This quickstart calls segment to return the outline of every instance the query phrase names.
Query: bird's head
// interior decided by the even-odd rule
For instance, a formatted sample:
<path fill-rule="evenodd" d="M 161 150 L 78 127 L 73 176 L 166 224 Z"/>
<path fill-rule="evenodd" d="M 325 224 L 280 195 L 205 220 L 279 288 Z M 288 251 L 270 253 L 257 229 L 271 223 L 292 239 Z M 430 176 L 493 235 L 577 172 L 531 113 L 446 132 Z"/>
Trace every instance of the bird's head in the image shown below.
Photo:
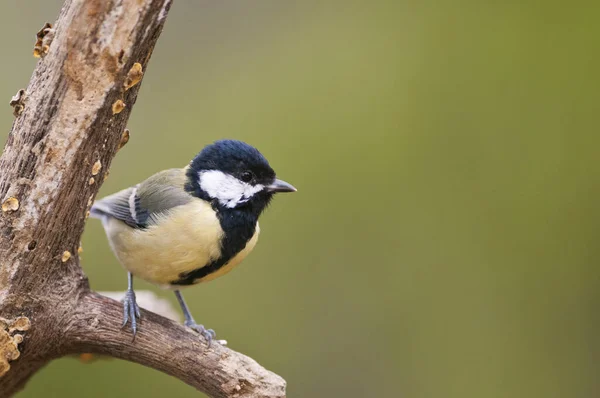
<path fill-rule="evenodd" d="M 296 192 L 295 188 L 287 182 L 277 179 L 275 173 L 263 155 L 255 148 L 243 142 L 235 140 L 220 140 L 204 148 L 192 161 L 187 171 L 188 181 L 187 189 L 194 195 L 200 198 L 211 202 L 223 209 L 246 209 L 260 214 L 268 204 L 275 193 L 282 192 Z"/>

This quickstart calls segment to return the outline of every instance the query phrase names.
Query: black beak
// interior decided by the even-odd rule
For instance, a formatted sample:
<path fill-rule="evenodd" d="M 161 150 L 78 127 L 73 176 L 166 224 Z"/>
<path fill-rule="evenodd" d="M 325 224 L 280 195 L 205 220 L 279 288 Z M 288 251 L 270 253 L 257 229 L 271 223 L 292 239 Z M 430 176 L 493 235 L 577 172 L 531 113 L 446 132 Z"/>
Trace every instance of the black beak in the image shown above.
<path fill-rule="evenodd" d="M 295 192 L 298 190 L 290 184 L 282 180 L 276 179 L 273 183 L 265 187 L 268 192 Z"/>

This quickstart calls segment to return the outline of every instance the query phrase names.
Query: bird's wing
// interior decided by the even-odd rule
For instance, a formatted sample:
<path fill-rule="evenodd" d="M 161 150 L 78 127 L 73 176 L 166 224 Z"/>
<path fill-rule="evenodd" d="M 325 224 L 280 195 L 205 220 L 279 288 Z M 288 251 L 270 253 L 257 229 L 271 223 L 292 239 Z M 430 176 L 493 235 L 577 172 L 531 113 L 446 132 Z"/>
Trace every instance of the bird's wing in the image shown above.
<path fill-rule="evenodd" d="M 173 208 L 190 202 L 194 198 L 184 190 L 184 185 L 186 181 L 185 170 L 181 169 L 171 169 L 157 173 L 138 185 L 121 191 L 95 202 L 89 214 L 93 217 L 102 219 L 106 217 L 111 217 L 122 221 L 133 228 L 145 228 L 156 223 L 159 217 Z"/>

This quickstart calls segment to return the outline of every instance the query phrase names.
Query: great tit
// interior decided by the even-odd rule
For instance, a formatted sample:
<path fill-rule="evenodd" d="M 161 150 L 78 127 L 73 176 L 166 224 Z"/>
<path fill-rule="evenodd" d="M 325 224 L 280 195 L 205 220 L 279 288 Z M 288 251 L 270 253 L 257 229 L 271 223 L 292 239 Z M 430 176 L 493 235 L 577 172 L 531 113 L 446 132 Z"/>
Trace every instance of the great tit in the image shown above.
<path fill-rule="evenodd" d="M 229 272 L 249 254 L 257 243 L 259 232 L 258 218 L 276 193 L 297 191 L 292 185 L 279 179 L 263 155 L 255 148 L 243 142 L 234 140 L 221 140 L 207 146 L 183 169 L 170 169 L 157 173 L 135 186 L 121 191 L 95 202 L 90 211 L 90 215 L 101 220 L 111 248 L 119 261 L 128 272 L 128 289 L 123 300 L 124 312 L 123 326 L 130 322 L 134 337 L 137 330 L 137 319 L 141 317 L 133 288 L 133 276 L 137 277 L 164 288 L 173 289 L 184 314 L 186 325 L 204 336 L 210 344 L 216 333 L 194 321 L 179 289 L 198 283 L 212 280 Z"/>

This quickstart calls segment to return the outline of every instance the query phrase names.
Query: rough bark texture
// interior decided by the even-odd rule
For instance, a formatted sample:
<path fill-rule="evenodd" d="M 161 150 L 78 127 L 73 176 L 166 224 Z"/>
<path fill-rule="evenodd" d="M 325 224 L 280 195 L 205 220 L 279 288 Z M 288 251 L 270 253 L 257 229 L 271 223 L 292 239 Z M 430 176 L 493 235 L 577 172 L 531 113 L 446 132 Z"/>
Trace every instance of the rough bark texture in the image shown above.
<path fill-rule="evenodd" d="M 21 389 L 30 376 L 51 360 L 68 354 L 88 352 L 112 356 L 146 365 L 172 375 L 214 397 L 285 397 L 285 381 L 247 357 L 214 343 L 209 350 L 199 336 L 172 321 L 143 310 L 143 324 L 134 343 L 130 334 L 121 330 L 122 308 L 120 303 L 91 292 L 79 264 L 78 248 L 87 213 L 116 153 L 140 85 L 134 84 L 146 67 L 171 5 L 171 0 L 66 0 L 54 28 L 44 27 L 38 35 L 36 54 L 42 56 L 26 90 L 11 102 L 17 116 L 0 161 L 0 199 L 2 206 L 0 217 L 0 397 L 6 397 Z"/>

